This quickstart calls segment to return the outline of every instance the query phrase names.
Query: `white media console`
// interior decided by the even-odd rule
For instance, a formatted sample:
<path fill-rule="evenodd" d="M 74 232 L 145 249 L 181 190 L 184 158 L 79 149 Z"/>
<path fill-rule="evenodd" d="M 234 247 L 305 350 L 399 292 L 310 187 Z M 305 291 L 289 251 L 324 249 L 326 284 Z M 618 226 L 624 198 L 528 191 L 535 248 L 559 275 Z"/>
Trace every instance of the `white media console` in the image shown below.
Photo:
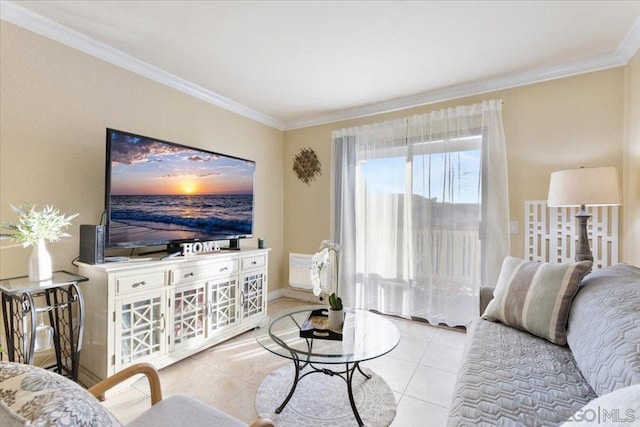
<path fill-rule="evenodd" d="M 247 250 L 228 251 L 162 260 L 158 259 L 142 261 L 117 262 L 97 265 L 79 263 L 79 274 L 90 279 L 79 284 L 84 297 L 86 315 L 80 360 L 79 381 L 88 387 L 136 362 L 149 362 L 159 369 L 255 327 L 266 319 L 268 249 Z"/>

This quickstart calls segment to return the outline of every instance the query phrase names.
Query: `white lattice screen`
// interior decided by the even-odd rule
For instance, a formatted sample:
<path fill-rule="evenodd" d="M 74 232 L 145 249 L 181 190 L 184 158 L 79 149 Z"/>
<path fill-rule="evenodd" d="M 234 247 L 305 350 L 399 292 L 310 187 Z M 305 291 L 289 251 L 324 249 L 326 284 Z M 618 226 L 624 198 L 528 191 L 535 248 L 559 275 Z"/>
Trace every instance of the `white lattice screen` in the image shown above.
<path fill-rule="evenodd" d="M 525 258 L 534 261 L 569 262 L 574 261 L 578 240 L 578 224 L 574 216 L 578 211 L 578 207 L 559 208 L 546 206 L 546 201 L 525 201 L 525 231 L 524 248 Z M 618 263 L 618 206 L 586 207 L 592 215 L 588 222 L 588 233 L 590 245 L 594 259 L 593 269 L 600 268 Z"/>

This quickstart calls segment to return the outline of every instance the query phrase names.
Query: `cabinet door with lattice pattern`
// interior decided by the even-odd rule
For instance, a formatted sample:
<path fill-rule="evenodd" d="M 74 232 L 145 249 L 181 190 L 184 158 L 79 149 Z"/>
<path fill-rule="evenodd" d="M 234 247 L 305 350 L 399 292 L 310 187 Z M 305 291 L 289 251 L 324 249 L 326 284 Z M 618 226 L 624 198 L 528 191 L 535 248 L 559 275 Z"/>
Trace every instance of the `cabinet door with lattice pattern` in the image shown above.
<path fill-rule="evenodd" d="M 244 274 L 241 278 L 242 316 L 243 320 L 259 315 L 265 312 L 265 304 L 266 302 L 264 292 L 265 280 L 264 271 L 256 271 L 256 272 Z"/>
<path fill-rule="evenodd" d="M 237 276 L 233 276 L 217 279 L 209 282 L 209 315 L 208 313 L 210 337 L 233 325 L 237 324 L 238 320 L 237 311 Z"/>
<path fill-rule="evenodd" d="M 171 329 L 172 337 L 171 341 L 173 348 L 178 348 L 198 343 L 204 340 L 206 335 L 206 329 L 205 325 L 207 311 L 206 292 L 206 282 L 192 285 L 179 287 L 171 292 L 170 300 L 173 307 L 173 321 L 169 324 L 173 325 Z"/>
<path fill-rule="evenodd" d="M 135 362 L 152 359 L 165 353 L 166 349 L 166 328 L 168 319 L 166 317 L 166 292 L 162 290 L 116 300 L 115 331 L 116 342 L 115 351 L 115 365 L 117 371 Z"/>

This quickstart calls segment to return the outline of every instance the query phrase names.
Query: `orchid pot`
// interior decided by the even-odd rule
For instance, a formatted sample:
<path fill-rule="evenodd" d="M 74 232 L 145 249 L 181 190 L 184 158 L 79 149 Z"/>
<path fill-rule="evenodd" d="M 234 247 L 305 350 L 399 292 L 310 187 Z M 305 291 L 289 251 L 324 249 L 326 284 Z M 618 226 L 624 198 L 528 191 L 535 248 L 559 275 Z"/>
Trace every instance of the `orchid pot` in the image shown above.
<path fill-rule="evenodd" d="M 328 325 L 329 329 L 334 330 L 338 330 L 342 329 L 343 324 L 344 320 L 344 309 L 336 310 L 330 308 L 328 311 Z"/>
<path fill-rule="evenodd" d="M 344 319 L 344 311 L 342 301 L 343 300 L 334 293 L 332 293 L 329 297 L 330 307 L 328 313 L 328 319 L 329 329 L 336 330 L 341 330 Z"/>

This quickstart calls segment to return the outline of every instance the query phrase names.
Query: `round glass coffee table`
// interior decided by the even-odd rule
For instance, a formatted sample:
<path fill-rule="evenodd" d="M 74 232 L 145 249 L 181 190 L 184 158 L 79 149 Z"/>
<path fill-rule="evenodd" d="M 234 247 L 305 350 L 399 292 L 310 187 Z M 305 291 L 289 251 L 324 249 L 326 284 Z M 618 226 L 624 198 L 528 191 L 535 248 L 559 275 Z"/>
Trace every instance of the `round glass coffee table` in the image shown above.
<path fill-rule="evenodd" d="M 361 370 L 359 363 L 379 357 L 391 351 L 398 345 L 400 337 L 399 331 L 394 324 L 382 316 L 361 309 L 346 309 L 341 339 L 328 339 L 325 333 L 319 332 L 309 337 L 301 337 L 301 328 L 312 312 L 316 312 L 323 307 L 314 306 L 312 307 L 300 307 L 275 315 L 267 326 L 256 329 L 256 340 L 265 349 L 279 356 L 293 360 L 295 370 L 295 377 L 288 395 L 275 412 L 280 413 L 291 399 L 299 381 L 310 374 L 319 373 L 340 377 L 346 381 L 351 408 L 359 425 L 364 425 L 355 405 L 352 388 L 352 381 L 356 370 L 369 379 L 370 377 Z M 311 368 L 302 375 L 301 371 L 307 367 Z"/>

